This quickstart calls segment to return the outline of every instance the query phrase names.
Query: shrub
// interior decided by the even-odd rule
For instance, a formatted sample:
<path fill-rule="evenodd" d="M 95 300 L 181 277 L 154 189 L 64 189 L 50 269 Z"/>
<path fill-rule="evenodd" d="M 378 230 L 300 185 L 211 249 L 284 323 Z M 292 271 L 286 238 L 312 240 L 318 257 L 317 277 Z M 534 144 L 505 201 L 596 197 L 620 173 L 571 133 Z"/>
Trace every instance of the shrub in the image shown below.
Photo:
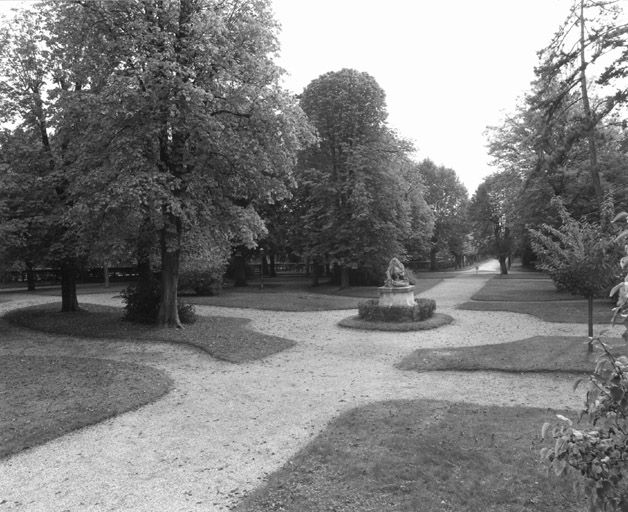
<path fill-rule="evenodd" d="M 613 356 L 611 348 L 597 337 L 594 342 L 602 349 L 594 371 L 589 379 L 584 409 L 580 412 L 580 419 L 586 415 L 591 425 L 581 429 L 575 428 L 571 419 L 558 415 L 559 423 L 552 427 L 549 422 L 543 425 L 542 434 L 544 439 L 551 430 L 552 445 L 541 450 L 541 457 L 557 475 L 570 475 L 574 480 L 575 487 L 587 497 L 591 511 L 615 510 L 628 511 L 628 483 L 625 478 L 626 465 L 628 461 L 628 356 Z M 610 291 L 611 296 L 618 292 L 617 306 L 613 310 L 612 324 L 620 321 L 628 327 L 628 275 Z M 626 254 L 619 263 L 623 271 L 628 266 L 628 244 L 624 247 Z M 620 213 L 612 222 L 628 220 L 628 214 Z M 619 241 L 628 237 L 628 230 L 624 230 L 615 240 Z M 628 344 L 628 329 L 623 334 L 624 341 Z M 578 386 L 584 379 L 578 379 L 574 387 Z"/>
<path fill-rule="evenodd" d="M 436 304 L 434 300 L 430 299 L 415 298 L 415 306 L 380 306 L 378 300 L 374 299 L 359 302 L 358 307 L 358 316 L 362 319 L 369 321 L 380 322 L 416 322 L 426 320 L 432 317 L 436 308 Z"/>
<path fill-rule="evenodd" d="M 181 323 L 186 324 L 194 324 L 197 319 L 196 310 L 194 305 L 180 301 L 178 301 L 178 313 Z"/>
<path fill-rule="evenodd" d="M 131 322 L 148 324 L 152 324 L 156 321 L 159 308 L 160 296 L 160 290 L 158 281 L 152 280 L 149 286 L 137 288 L 134 286 L 130 286 L 122 290 L 120 294 L 125 305 L 124 319 Z"/>
<path fill-rule="evenodd" d="M 530 230 L 532 246 L 539 259 L 538 268 L 548 271 L 550 277 L 554 282 L 558 291 L 567 291 L 575 295 L 581 295 L 588 299 L 589 305 L 588 327 L 589 337 L 593 338 L 593 299 L 607 294 L 619 276 L 616 263 L 619 254 L 610 232 L 610 223 L 612 203 L 605 203 L 603 222 L 599 224 L 576 220 L 568 212 L 561 199 L 557 197 L 552 200 L 552 205 L 556 207 L 560 216 L 562 223 L 559 229 L 544 224 L 539 230 Z"/>
<path fill-rule="evenodd" d="M 207 296 L 219 295 L 222 290 L 222 285 L 223 269 L 187 269 L 181 271 L 179 275 L 178 288 L 180 291 L 187 290 L 193 290 L 198 295 L 209 295 Z"/>
<path fill-rule="evenodd" d="M 120 292 L 122 298 L 125 305 L 125 309 L 124 320 L 137 323 L 150 324 L 156 323 L 159 309 L 160 297 L 160 288 L 158 280 L 152 280 L 150 286 L 138 288 L 131 286 L 124 289 Z M 178 310 L 179 318 L 182 323 L 193 324 L 196 320 L 196 313 L 193 305 L 178 301 Z"/>

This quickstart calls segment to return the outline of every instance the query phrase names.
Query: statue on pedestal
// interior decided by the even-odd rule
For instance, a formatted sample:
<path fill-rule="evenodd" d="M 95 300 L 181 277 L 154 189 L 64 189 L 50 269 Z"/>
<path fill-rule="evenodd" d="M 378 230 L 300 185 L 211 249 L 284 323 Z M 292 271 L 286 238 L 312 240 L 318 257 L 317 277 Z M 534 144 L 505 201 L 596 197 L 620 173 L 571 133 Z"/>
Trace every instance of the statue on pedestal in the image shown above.
<path fill-rule="evenodd" d="M 390 261 L 386 273 L 385 287 L 404 287 L 409 286 L 409 282 L 405 275 L 405 268 L 403 264 L 394 256 Z"/>

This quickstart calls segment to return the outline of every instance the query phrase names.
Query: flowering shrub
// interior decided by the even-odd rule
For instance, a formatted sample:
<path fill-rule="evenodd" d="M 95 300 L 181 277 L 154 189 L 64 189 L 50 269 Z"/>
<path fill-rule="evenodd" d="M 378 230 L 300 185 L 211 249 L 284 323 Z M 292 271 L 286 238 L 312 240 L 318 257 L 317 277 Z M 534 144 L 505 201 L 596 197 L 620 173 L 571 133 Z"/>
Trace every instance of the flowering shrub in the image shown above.
<path fill-rule="evenodd" d="M 436 306 L 436 302 L 431 299 L 415 298 L 415 306 L 396 306 L 384 307 L 379 305 L 378 300 L 374 299 L 359 302 L 358 307 L 358 314 L 359 318 L 369 321 L 382 322 L 416 322 L 425 320 L 433 316 Z"/>
<path fill-rule="evenodd" d="M 580 413 L 579 420 L 586 415 L 591 426 L 577 430 L 569 418 L 558 415 L 559 423 L 552 427 L 549 423 L 543 424 L 542 435 L 544 439 L 551 430 L 553 445 L 541 449 L 541 457 L 558 476 L 568 474 L 574 477 L 575 486 L 587 497 L 591 511 L 617 510 L 628 512 L 628 482 L 625 477 L 628 466 L 628 357 L 615 355 L 610 346 L 597 337 L 594 341 L 601 350 L 594 372 L 588 379 L 585 407 Z M 610 291 L 611 297 L 618 293 L 617 305 L 613 310 L 612 325 L 620 322 L 628 327 L 628 275 Z M 622 270 L 628 267 L 628 245 L 624 245 L 625 254 L 620 263 Z M 612 222 L 627 222 L 628 213 L 622 212 Z M 626 240 L 628 236 L 628 229 L 620 233 L 615 242 Z M 628 328 L 621 337 L 628 343 Z M 578 387 L 584 379 L 577 379 L 574 389 Z"/>

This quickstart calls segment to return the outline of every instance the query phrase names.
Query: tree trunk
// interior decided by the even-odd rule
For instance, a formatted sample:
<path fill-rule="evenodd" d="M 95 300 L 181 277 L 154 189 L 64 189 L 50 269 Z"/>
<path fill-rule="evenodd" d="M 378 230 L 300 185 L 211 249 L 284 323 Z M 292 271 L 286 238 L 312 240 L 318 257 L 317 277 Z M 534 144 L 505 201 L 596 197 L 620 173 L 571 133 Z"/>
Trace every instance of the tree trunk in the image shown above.
<path fill-rule="evenodd" d="M 312 261 L 312 286 L 314 287 L 318 287 L 319 285 L 319 273 L 320 275 L 319 268 L 320 268 L 317 262 L 316 261 Z"/>
<path fill-rule="evenodd" d="M 241 287 L 248 286 L 246 279 L 246 263 L 245 258 L 242 251 L 237 251 L 234 257 L 234 280 L 235 278 L 234 286 Z"/>
<path fill-rule="evenodd" d="M 507 256 L 503 255 L 500 255 L 499 257 L 500 269 L 500 273 L 503 275 L 507 275 L 508 273 Z"/>
<path fill-rule="evenodd" d="M 171 226 L 166 225 L 160 232 L 161 238 L 161 268 L 160 291 L 160 303 L 158 312 L 157 323 L 160 327 L 169 327 L 182 328 L 178 313 L 177 293 L 180 251 L 181 231 L 180 221 L 170 216 Z M 171 231 L 174 226 L 175 232 Z"/>
<path fill-rule="evenodd" d="M 588 352 L 593 352 L 593 343 L 592 345 L 593 339 L 593 296 L 589 296 L 591 297 L 587 297 L 588 305 L 588 335 L 589 337 Z"/>
<path fill-rule="evenodd" d="M 110 284 L 109 273 L 109 267 L 107 261 L 103 262 L 103 272 L 104 284 L 105 288 L 109 288 Z"/>
<path fill-rule="evenodd" d="M 438 266 L 436 257 L 438 252 L 436 248 L 432 248 L 430 251 L 430 271 L 438 271 Z"/>
<path fill-rule="evenodd" d="M 595 131 L 596 121 L 591 110 L 588 94 L 586 71 L 587 62 L 585 57 L 586 37 L 584 11 L 584 0 L 580 1 L 580 59 L 581 63 L 580 72 L 580 81 L 584 116 L 586 121 L 586 125 L 588 145 L 590 172 L 598 206 L 601 211 L 604 195 L 598 168 L 597 156 L 596 129 Z"/>
<path fill-rule="evenodd" d="M 340 288 L 343 289 L 348 288 L 350 285 L 350 267 L 344 265 L 341 269 L 341 279 Z"/>
<path fill-rule="evenodd" d="M 76 279 L 76 275 L 78 271 L 77 265 L 73 262 L 66 262 L 62 264 L 61 272 L 62 304 L 61 312 L 73 312 L 80 311 L 77 298 Z"/>
<path fill-rule="evenodd" d="M 269 256 L 269 277 L 277 277 L 275 263 L 275 255 L 276 254 L 272 253 Z"/>
<path fill-rule="evenodd" d="M 34 270 L 34 266 L 32 262 L 28 261 L 27 260 L 26 265 L 27 287 L 28 291 L 35 291 L 36 288 Z"/>

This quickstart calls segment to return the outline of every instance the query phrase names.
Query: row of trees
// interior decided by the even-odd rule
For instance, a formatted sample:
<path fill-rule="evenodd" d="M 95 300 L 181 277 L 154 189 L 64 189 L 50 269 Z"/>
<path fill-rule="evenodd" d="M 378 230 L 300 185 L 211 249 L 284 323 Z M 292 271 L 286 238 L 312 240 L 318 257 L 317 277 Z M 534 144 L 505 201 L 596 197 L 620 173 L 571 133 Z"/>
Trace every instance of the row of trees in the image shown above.
<path fill-rule="evenodd" d="M 292 251 L 307 260 L 337 264 L 346 286 L 350 269 L 359 267 L 379 273 L 390 256 L 416 257 L 448 251 L 461 256 L 464 247 L 467 193 L 452 170 L 409 159 L 413 147 L 387 127 L 385 93 L 370 75 L 351 70 L 329 73 L 313 81 L 297 99 L 279 86 L 282 72 L 272 60 L 278 51 L 277 29 L 268 1 L 222 0 L 133 1 L 129 0 L 48 0 L 17 14 L 0 37 L 0 121 L 7 127 L 0 134 L 0 257 L 5 263 L 19 261 L 27 268 L 48 264 L 62 269 L 63 311 L 77 310 L 76 269 L 89 263 L 110 264 L 137 259 L 140 274 L 139 287 L 151 285 L 153 267 L 161 271 L 158 323 L 178 327 L 177 282 L 180 268 L 187 266 L 222 266 L 235 248 L 253 248 L 261 241 L 270 251 Z"/>
<path fill-rule="evenodd" d="M 563 223 L 566 213 L 582 222 L 611 227 L 603 219 L 608 216 L 608 204 L 617 209 L 626 209 L 628 201 L 628 174 L 625 170 L 628 135 L 626 128 L 626 109 L 628 98 L 628 18 L 621 2 L 610 0 L 574 0 L 567 17 L 547 47 L 539 52 L 539 61 L 531 87 L 514 113 L 506 117 L 502 125 L 488 129 L 488 148 L 498 172 L 487 178 L 472 198 L 470 214 L 477 222 L 484 218 L 485 233 L 493 232 L 493 253 L 502 260 L 507 253 L 517 252 L 522 253 L 525 261 L 537 257 L 532 249 L 531 233 L 544 225 L 557 228 Z M 555 207 L 554 197 L 560 197 L 562 207 Z"/>

